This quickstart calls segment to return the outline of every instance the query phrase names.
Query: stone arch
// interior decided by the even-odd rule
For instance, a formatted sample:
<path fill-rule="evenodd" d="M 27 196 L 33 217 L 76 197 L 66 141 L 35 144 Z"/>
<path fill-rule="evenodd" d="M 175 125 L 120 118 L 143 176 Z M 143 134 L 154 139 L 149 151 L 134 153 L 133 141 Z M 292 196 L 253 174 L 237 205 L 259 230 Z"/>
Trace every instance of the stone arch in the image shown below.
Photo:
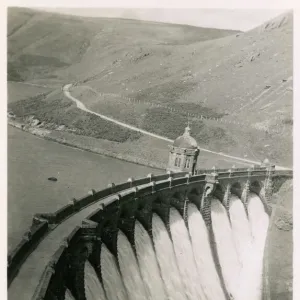
<path fill-rule="evenodd" d="M 240 183 L 241 182 L 236 182 L 231 186 L 230 191 L 230 193 L 240 198 L 241 198 L 242 192 L 243 191 L 242 186 Z"/>
<path fill-rule="evenodd" d="M 199 211 L 201 211 L 201 203 L 203 192 L 203 186 L 198 186 L 200 187 L 192 187 L 192 188 L 187 190 L 187 194 L 186 195 L 188 199 L 191 203 L 195 204 Z"/>
<path fill-rule="evenodd" d="M 257 195 L 258 196 L 260 196 L 260 193 L 263 187 L 263 183 L 259 180 L 254 180 L 250 182 L 249 191 Z"/>
<path fill-rule="evenodd" d="M 183 192 L 182 191 L 178 191 L 178 190 L 174 192 L 172 196 L 172 198 L 175 198 L 180 200 L 182 197 Z"/>
<path fill-rule="evenodd" d="M 120 206 L 119 218 L 129 218 L 135 215 L 136 210 L 138 209 L 138 204 L 139 206 L 141 201 L 134 201 L 136 200 L 132 197 L 133 198 L 128 201 L 125 202 L 127 203 L 122 203 Z"/>
<path fill-rule="evenodd" d="M 101 239 L 111 253 L 117 257 L 117 237 L 119 229 L 118 226 L 118 219 L 116 220 L 107 220 L 102 224 L 101 233 Z"/>
<path fill-rule="evenodd" d="M 156 199 L 156 195 L 155 194 L 153 195 L 149 195 L 142 198 L 144 199 L 137 199 L 137 207 L 135 215 L 136 215 L 136 219 L 142 224 L 147 231 L 151 238 L 152 238 L 152 219 L 153 203 Z"/>
<path fill-rule="evenodd" d="M 170 237 L 171 239 L 170 226 L 169 218 L 170 210 L 170 193 L 163 193 L 159 192 L 158 194 L 157 192 L 155 199 L 152 204 L 153 204 L 152 211 L 158 215 L 161 218 L 165 225 L 167 230 Z"/>
<path fill-rule="evenodd" d="M 225 208 L 228 214 L 229 209 L 229 205 L 230 191 L 231 193 L 230 188 L 231 186 L 229 182 L 225 182 L 222 184 L 216 184 L 216 186 L 214 192 L 213 191 L 212 196 L 218 199 L 222 204 Z"/>
<path fill-rule="evenodd" d="M 130 195 L 126 197 L 130 198 L 126 202 L 121 204 L 120 206 L 120 210 L 118 220 L 118 227 L 125 235 L 128 239 L 132 246 L 135 252 L 135 250 L 134 231 L 136 218 L 136 214 L 138 205 L 134 195 Z"/>
<path fill-rule="evenodd" d="M 212 197 L 216 197 L 218 199 L 223 203 L 223 198 L 225 193 L 225 189 L 224 185 L 218 183 L 217 185 L 216 183 L 215 189 L 211 195 Z"/>
<path fill-rule="evenodd" d="M 250 183 L 249 191 L 254 194 L 258 196 L 262 202 L 265 212 L 270 215 L 271 213 L 271 209 L 268 202 L 268 198 L 266 197 L 265 182 L 264 180 L 255 180 Z"/>
<path fill-rule="evenodd" d="M 201 189 L 198 187 L 192 187 L 188 192 L 188 194 L 192 194 L 199 195 L 201 194 Z"/>

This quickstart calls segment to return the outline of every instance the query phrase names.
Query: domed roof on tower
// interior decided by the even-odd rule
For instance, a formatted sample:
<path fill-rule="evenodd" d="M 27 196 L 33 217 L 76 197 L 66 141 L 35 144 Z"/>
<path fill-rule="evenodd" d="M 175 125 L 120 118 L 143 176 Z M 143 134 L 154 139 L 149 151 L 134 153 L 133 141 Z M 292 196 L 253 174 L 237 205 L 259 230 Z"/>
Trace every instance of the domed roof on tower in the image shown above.
<path fill-rule="evenodd" d="M 196 141 L 193 137 L 192 138 L 190 134 L 191 128 L 190 130 L 189 124 L 185 129 L 185 130 L 184 134 L 175 139 L 174 143 L 173 144 L 174 147 L 189 149 L 196 149 L 198 146 Z"/>

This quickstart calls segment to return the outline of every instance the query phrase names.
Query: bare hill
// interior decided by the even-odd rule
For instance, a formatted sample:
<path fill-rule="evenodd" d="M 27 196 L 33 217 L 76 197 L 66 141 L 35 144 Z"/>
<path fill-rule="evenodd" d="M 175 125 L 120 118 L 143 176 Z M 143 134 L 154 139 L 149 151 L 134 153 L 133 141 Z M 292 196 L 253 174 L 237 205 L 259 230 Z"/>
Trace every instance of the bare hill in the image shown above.
<path fill-rule="evenodd" d="M 10 9 L 8 27 L 8 55 L 9 59 L 8 72 L 11 80 L 29 80 L 41 83 L 58 82 L 62 83 L 78 82 L 72 93 L 86 104 L 89 108 L 163 135 L 173 138 L 180 134 L 187 121 L 187 113 L 219 119 L 209 121 L 201 120 L 190 115 L 194 133 L 200 145 L 215 150 L 258 159 L 268 156 L 277 163 L 292 165 L 292 13 L 281 16 L 251 31 L 244 33 L 232 31 L 128 20 L 72 17 L 48 13 Z M 152 105 L 154 103 L 164 106 L 159 108 Z M 126 97 L 130 97 L 133 101 L 129 102 Z"/>
<path fill-rule="evenodd" d="M 94 67 L 101 62 L 101 58 L 108 58 L 113 59 L 113 54 L 121 51 L 125 48 L 166 45 L 174 45 L 187 44 L 228 35 L 235 31 L 212 29 L 202 29 L 197 27 L 137 21 L 136 20 L 93 18 L 85 18 L 63 15 L 20 8 L 9 8 L 8 13 L 8 49 L 9 71 L 17 71 L 24 80 L 47 78 L 53 78 L 53 71 L 81 62 L 85 67 L 81 70 L 91 72 L 91 63 L 87 64 L 87 60 L 82 60 L 86 56 L 96 63 Z"/>

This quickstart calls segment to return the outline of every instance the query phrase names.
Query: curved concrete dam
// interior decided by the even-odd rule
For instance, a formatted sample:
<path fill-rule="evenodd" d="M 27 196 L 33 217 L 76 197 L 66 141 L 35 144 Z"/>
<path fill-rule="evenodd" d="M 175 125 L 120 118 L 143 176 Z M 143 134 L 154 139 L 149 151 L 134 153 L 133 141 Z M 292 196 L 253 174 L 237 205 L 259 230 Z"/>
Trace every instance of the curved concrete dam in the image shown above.
<path fill-rule="evenodd" d="M 111 184 L 107 189 L 99 191 L 92 190 L 88 196 L 78 199 L 52 214 L 40 214 L 35 216 L 32 226 L 20 245 L 9 257 L 8 273 L 10 285 L 8 291 L 9 299 L 26 299 L 133 300 L 137 299 L 154 300 L 211 300 L 219 299 L 252 300 L 265 299 L 263 273 L 265 272 L 264 253 L 272 208 L 272 195 L 278 191 L 284 182 L 292 177 L 292 171 L 278 171 L 270 166 L 246 170 L 216 170 L 210 174 L 195 175 L 180 173 L 152 176 L 118 185 Z M 45 256 L 45 249 L 49 250 Z"/>

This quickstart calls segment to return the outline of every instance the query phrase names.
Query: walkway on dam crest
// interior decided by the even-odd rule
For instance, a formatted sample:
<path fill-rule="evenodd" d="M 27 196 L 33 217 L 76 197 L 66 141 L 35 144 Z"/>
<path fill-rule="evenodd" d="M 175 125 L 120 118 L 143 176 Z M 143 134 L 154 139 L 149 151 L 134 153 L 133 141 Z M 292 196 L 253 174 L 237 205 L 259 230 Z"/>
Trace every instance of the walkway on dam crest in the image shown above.
<path fill-rule="evenodd" d="M 110 117 L 104 115 L 93 111 L 88 109 L 81 101 L 71 95 L 70 90 L 72 86 L 72 84 L 68 84 L 63 87 L 63 91 L 66 97 L 75 102 L 77 107 L 82 110 L 89 113 L 93 114 L 103 119 L 116 124 L 125 128 L 142 133 L 149 136 L 162 140 L 172 143 L 174 142 L 174 141 L 168 138 L 139 128 L 126 123 L 122 122 Z M 234 159 L 237 161 L 243 162 L 247 164 L 261 164 L 261 162 L 250 160 L 245 159 L 240 157 L 233 156 L 226 154 L 221 153 L 202 148 L 198 148 L 202 151 L 218 155 L 222 157 L 224 157 Z M 289 169 L 289 168 L 278 166 L 276 166 L 276 169 L 281 170 L 279 169 L 285 170 Z"/>

